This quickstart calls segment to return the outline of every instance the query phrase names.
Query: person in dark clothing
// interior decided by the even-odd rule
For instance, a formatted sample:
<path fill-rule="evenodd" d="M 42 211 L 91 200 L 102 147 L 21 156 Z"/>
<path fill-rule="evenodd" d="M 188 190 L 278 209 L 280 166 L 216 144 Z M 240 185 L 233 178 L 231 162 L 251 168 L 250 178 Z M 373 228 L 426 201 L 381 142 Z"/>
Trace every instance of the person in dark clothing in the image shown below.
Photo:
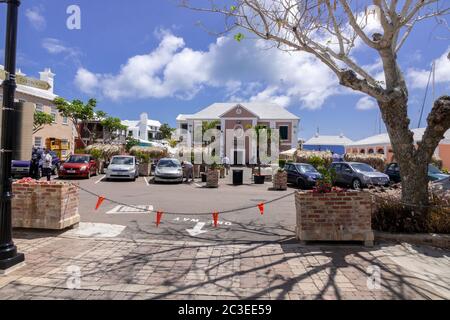
<path fill-rule="evenodd" d="M 33 154 L 32 157 L 30 164 L 29 172 L 29 176 L 34 179 L 37 180 L 41 179 L 40 178 L 39 167 L 39 160 L 37 154 Z"/>

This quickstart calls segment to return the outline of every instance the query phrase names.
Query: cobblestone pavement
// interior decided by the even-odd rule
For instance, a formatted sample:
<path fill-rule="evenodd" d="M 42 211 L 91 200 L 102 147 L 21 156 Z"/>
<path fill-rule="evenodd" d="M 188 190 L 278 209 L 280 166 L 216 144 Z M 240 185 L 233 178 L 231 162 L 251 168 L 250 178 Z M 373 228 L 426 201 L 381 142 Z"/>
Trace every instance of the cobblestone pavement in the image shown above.
<path fill-rule="evenodd" d="M 435 249 L 396 244 L 385 244 L 371 248 L 356 246 L 334 246 L 262 243 L 236 244 L 177 241 L 83 238 L 32 233 L 18 233 L 15 240 L 21 252 L 26 253 L 26 265 L 0 278 L 0 299 L 450 299 L 450 265 L 448 252 Z M 377 273 L 378 269 L 381 277 L 380 287 L 377 289 Z"/>

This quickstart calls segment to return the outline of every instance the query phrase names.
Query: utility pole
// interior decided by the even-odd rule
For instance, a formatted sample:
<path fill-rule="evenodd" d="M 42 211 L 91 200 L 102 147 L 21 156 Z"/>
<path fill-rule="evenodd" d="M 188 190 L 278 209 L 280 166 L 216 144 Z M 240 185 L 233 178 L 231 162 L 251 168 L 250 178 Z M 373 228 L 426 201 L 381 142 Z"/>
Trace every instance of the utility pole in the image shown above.
<path fill-rule="evenodd" d="M 7 3 L 7 21 L 5 51 L 5 67 L 6 77 L 2 84 L 3 88 L 3 95 L 0 154 L 0 271 L 6 270 L 24 261 L 24 254 L 17 252 L 17 248 L 14 244 L 12 238 L 12 214 L 11 210 L 12 190 L 11 165 L 12 158 L 14 146 L 14 138 L 17 134 L 17 127 L 11 124 L 15 123 L 14 119 L 18 116 L 15 104 L 16 76 L 16 52 L 17 40 L 18 18 L 18 11 L 20 4 L 20 0 L 0 0 L 0 3 Z"/>

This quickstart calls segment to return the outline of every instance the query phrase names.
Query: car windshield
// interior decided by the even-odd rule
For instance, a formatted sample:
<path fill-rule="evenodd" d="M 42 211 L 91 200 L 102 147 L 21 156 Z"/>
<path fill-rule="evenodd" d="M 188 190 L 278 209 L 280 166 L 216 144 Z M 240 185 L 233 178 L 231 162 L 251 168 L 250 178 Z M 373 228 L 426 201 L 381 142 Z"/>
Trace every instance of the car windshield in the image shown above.
<path fill-rule="evenodd" d="M 438 168 L 433 165 L 429 165 L 428 168 L 428 173 L 431 174 L 442 174 L 442 173 Z"/>
<path fill-rule="evenodd" d="M 179 167 L 181 166 L 179 162 L 176 160 L 160 160 L 157 166 L 160 167 Z"/>
<path fill-rule="evenodd" d="M 317 171 L 312 165 L 308 165 L 304 164 L 306 165 L 298 165 L 296 166 L 298 170 L 302 173 L 316 173 Z"/>
<path fill-rule="evenodd" d="M 65 162 L 68 163 L 87 163 L 89 162 L 89 158 L 86 156 L 79 156 L 73 155 Z"/>
<path fill-rule="evenodd" d="M 133 165 L 133 158 L 131 157 L 114 157 L 111 162 L 111 164 L 120 165 Z"/>
<path fill-rule="evenodd" d="M 361 164 L 352 164 L 353 169 L 357 171 L 358 172 L 375 172 L 376 170 L 369 165 L 360 163 Z"/>

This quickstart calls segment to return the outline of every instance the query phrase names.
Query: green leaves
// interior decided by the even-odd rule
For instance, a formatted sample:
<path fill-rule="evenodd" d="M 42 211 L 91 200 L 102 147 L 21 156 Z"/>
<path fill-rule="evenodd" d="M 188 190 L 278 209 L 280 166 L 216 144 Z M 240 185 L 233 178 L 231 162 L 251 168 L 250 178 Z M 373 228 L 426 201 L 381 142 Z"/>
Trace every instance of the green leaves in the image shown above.
<path fill-rule="evenodd" d="M 45 125 L 51 125 L 53 122 L 53 116 L 47 113 L 38 111 L 34 113 L 33 132 L 34 134 L 44 128 Z"/>
<path fill-rule="evenodd" d="M 237 7 L 233 5 L 230 7 L 230 12 L 232 12 L 232 13 L 237 10 Z"/>
<path fill-rule="evenodd" d="M 241 33 L 239 33 L 235 35 L 234 38 L 236 41 L 240 42 L 246 37 Z"/>

